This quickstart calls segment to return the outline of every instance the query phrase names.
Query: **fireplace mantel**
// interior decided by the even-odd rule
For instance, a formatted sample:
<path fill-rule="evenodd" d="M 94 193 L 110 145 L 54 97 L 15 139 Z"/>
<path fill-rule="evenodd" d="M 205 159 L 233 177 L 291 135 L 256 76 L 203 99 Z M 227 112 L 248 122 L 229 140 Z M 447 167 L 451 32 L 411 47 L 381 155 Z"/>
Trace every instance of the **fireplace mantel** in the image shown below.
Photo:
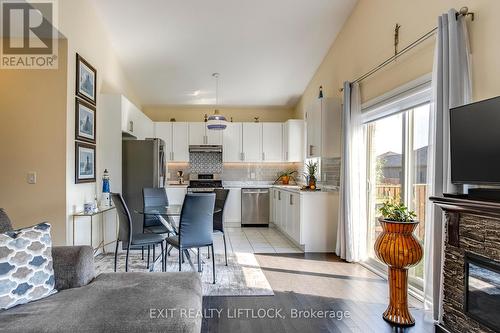
<path fill-rule="evenodd" d="M 485 323 L 472 318 L 465 312 L 466 276 L 466 259 L 470 254 L 482 257 L 496 263 L 500 263 L 500 203 L 494 202 L 469 200 L 465 198 L 445 197 L 430 197 L 431 201 L 445 212 L 446 222 L 446 232 L 443 269 L 444 273 L 443 325 L 436 327 L 436 331 L 463 332 L 494 332 Z"/>

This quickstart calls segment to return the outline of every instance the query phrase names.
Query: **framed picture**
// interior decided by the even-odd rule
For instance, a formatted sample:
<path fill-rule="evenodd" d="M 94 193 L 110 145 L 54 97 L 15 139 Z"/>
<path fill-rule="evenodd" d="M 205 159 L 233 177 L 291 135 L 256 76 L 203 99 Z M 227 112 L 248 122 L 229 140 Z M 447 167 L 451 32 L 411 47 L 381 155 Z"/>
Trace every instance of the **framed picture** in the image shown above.
<path fill-rule="evenodd" d="M 95 171 L 96 167 L 95 165 L 96 161 L 96 150 L 95 146 L 86 143 L 76 142 L 75 147 L 75 183 L 87 183 L 96 181 L 96 175 Z"/>
<path fill-rule="evenodd" d="M 96 143 L 96 110 L 94 106 L 78 98 L 75 98 L 75 134 L 76 140 L 87 141 L 85 142 Z"/>
<path fill-rule="evenodd" d="M 77 53 L 76 56 L 76 95 L 88 101 L 94 105 L 96 105 L 96 80 L 97 74 L 95 69 L 82 57 Z"/>

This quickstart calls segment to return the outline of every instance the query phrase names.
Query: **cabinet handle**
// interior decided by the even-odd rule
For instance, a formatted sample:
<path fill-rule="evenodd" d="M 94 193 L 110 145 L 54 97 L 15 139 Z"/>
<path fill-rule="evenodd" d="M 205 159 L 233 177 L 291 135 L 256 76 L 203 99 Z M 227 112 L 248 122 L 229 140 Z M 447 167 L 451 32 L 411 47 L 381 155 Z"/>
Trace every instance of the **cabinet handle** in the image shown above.
<path fill-rule="evenodd" d="M 129 132 L 133 133 L 134 131 L 134 125 L 133 121 L 129 121 Z"/>
<path fill-rule="evenodd" d="M 288 161 L 289 157 L 288 156 L 288 152 L 289 151 L 285 152 L 285 160 Z"/>
<path fill-rule="evenodd" d="M 281 193 L 282 192 L 278 191 L 278 200 L 281 200 Z"/>
<path fill-rule="evenodd" d="M 293 205 L 293 197 L 290 193 L 290 196 L 289 201 L 290 205 Z"/>
<path fill-rule="evenodd" d="M 241 154 L 241 160 L 244 161 L 245 159 L 245 154 L 243 151 Z"/>
<path fill-rule="evenodd" d="M 262 159 L 264 162 L 265 158 L 265 154 L 266 153 L 262 152 Z"/>
<path fill-rule="evenodd" d="M 310 145 L 309 148 L 309 156 L 312 156 L 313 154 L 313 145 Z"/>
<path fill-rule="evenodd" d="M 174 159 L 174 152 L 170 153 L 172 154 L 172 162 Z"/>

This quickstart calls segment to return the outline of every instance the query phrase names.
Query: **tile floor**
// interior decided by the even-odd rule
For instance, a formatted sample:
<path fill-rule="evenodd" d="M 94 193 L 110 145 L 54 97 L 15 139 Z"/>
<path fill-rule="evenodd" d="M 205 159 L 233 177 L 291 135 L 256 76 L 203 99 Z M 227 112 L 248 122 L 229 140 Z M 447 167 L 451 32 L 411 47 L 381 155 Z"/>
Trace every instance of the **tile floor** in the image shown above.
<path fill-rule="evenodd" d="M 225 230 L 227 247 L 228 253 L 238 252 L 239 253 L 301 253 L 302 251 L 289 241 L 286 237 L 273 227 L 266 228 L 254 227 L 241 228 L 239 227 L 226 227 Z M 216 253 L 224 253 L 224 249 L 222 235 L 216 234 L 214 237 L 214 245 Z"/>

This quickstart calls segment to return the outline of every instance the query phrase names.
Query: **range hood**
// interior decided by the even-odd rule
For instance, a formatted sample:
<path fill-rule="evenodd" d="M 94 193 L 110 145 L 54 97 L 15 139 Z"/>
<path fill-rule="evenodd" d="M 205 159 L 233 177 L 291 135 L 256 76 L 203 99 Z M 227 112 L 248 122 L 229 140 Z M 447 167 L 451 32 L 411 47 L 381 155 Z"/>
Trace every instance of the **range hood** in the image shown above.
<path fill-rule="evenodd" d="M 222 145 L 190 145 L 189 148 L 189 152 L 192 153 L 222 153 Z"/>

